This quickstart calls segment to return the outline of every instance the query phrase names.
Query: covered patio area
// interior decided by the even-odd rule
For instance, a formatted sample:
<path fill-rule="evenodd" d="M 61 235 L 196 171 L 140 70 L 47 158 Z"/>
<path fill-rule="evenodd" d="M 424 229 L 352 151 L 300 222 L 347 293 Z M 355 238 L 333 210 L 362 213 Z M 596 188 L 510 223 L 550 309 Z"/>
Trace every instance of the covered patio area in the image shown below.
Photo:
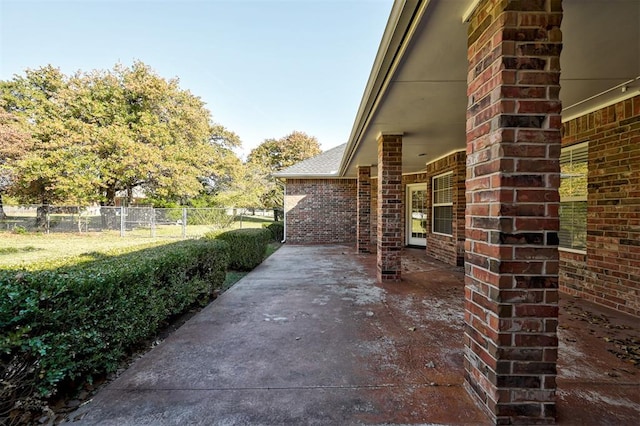
<path fill-rule="evenodd" d="M 640 203 L 640 49 L 640 3 L 636 0 L 395 0 L 347 143 L 275 174 L 285 182 L 285 239 L 301 244 L 356 243 L 358 253 L 377 253 L 377 281 L 404 282 L 403 247 L 422 246 L 430 256 L 451 265 L 465 265 L 464 322 L 464 375 L 466 387 L 495 424 L 553 424 L 564 416 L 556 406 L 562 394 L 556 383 L 556 364 L 565 331 L 559 328 L 559 293 L 574 295 L 626 314 L 640 316 L 640 236 L 637 207 Z"/>
<path fill-rule="evenodd" d="M 67 420 L 79 424 L 143 425 L 148 424 L 257 424 L 266 425 L 299 424 L 427 424 L 478 425 L 493 424 L 464 388 L 464 271 L 427 257 L 423 250 L 404 249 L 401 282 L 385 284 L 376 282 L 376 254 L 356 254 L 355 247 L 342 245 L 299 246 L 286 244 L 266 261 L 138 361 Z M 640 328 L 634 318 L 564 295 L 560 302 L 558 376 L 558 424 L 633 425 L 640 416 L 640 369 L 633 363 L 640 337 Z"/>

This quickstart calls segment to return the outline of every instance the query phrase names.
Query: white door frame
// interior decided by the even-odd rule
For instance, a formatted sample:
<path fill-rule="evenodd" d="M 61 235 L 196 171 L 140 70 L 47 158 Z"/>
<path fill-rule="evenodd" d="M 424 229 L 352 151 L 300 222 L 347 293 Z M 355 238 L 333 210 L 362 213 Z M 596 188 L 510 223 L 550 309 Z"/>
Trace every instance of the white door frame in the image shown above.
<path fill-rule="evenodd" d="M 412 237 L 412 222 L 413 218 L 412 211 L 412 192 L 416 190 L 420 190 L 427 191 L 427 182 L 422 182 L 424 183 L 408 184 L 406 186 L 406 228 L 405 232 L 406 236 L 406 245 L 426 246 L 426 238 L 420 238 Z M 423 214 L 429 215 L 429 207 L 425 205 Z"/>

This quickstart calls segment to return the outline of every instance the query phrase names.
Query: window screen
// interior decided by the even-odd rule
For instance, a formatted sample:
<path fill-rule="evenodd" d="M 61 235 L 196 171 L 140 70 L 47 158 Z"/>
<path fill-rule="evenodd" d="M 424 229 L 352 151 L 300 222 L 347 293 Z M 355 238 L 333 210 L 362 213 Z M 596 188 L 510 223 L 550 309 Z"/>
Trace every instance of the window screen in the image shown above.
<path fill-rule="evenodd" d="M 452 235 L 453 203 L 452 173 L 447 173 L 447 174 L 439 176 L 433 178 L 433 223 L 432 227 L 434 233 Z"/>
<path fill-rule="evenodd" d="M 560 195 L 560 222 L 559 243 L 560 247 L 578 250 L 586 250 L 587 195 L 588 153 L 588 143 L 583 143 L 562 150 L 560 159 L 561 179 L 559 191 Z"/>

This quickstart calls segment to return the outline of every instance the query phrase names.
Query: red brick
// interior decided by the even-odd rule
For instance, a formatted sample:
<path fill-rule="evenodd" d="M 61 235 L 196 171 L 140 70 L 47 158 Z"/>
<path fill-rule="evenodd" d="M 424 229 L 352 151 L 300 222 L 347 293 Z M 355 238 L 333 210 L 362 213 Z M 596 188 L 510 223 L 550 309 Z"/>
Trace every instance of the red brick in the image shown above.
<path fill-rule="evenodd" d="M 377 213 L 377 273 L 378 281 L 399 281 L 401 277 L 401 258 L 400 251 L 404 241 L 404 199 L 402 187 L 402 137 L 398 135 L 381 135 L 378 141 L 378 159 Z"/>
<path fill-rule="evenodd" d="M 634 220 L 640 201 L 640 184 L 638 179 L 629 179 L 633 174 L 632 170 L 640 170 L 640 158 L 630 155 L 640 149 L 639 140 L 630 129 L 640 122 L 640 96 L 601 109 L 564 123 L 565 134 L 562 141 L 563 146 L 589 139 L 589 189 L 587 227 L 588 233 L 587 244 L 587 255 L 576 255 L 561 251 L 560 262 L 560 286 L 561 290 L 640 317 L 640 295 L 635 291 L 640 273 L 640 265 L 630 263 L 632 254 L 626 241 L 640 241 L 640 234 L 631 236 L 629 230 L 639 225 Z M 598 297 L 594 295 L 592 289 L 598 287 Z"/>
<path fill-rule="evenodd" d="M 540 388 L 546 374 L 555 374 L 555 359 L 543 362 L 541 350 L 535 351 L 536 359 L 523 358 L 533 362 L 511 363 L 512 356 L 525 353 L 523 349 L 538 346 L 556 349 L 557 300 L 554 296 L 557 283 L 557 252 L 559 163 L 560 143 L 559 61 L 562 13 L 546 13 L 559 10 L 555 0 L 534 0 L 526 2 L 508 2 L 497 0 L 482 0 L 472 17 L 469 30 L 469 77 L 468 94 L 473 103 L 467 112 L 468 193 L 467 198 L 467 251 L 466 283 L 479 291 L 467 292 L 467 334 L 477 345 L 467 345 L 476 365 L 466 364 L 467 379 L 474 392 L 499 423 L 548 421 L 548 413 L 553 412 L 554 392 L 546 389 L 525 401 L 521 389 Z M 517 393 L 503 392 L 504 387 L 513 388 Z M 490 90 L 492 105 L 485 99 Z M 526 376 L 516 376 L 513 367 Z"/>
<path fill-rule="evenodd" d="M 356 230 L 356 180 L 352 179 L 337 180 L 329 179 L 288 179 L 286 184 L 285 207 L 287 211 L 287 231 L 286 238 L 289 243 L 299 244 L 352 243 Z"/>
<path fill-rule="evenodd" d="M 371 168 L 369 165 L 364 167 L 358 167 L 357 194 L 357 233 L 356 237 L 357 251 L 360 253 L 369 253 L 371 250 L 370 246 L 371 240 L 371 179 L 370 181 Z"/>

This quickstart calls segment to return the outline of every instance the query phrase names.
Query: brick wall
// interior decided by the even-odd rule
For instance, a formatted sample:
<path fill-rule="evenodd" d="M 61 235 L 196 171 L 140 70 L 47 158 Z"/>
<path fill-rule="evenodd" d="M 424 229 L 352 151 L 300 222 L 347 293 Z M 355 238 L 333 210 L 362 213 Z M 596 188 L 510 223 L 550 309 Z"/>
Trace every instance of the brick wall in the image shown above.
<path fill-rule="evenodd" d="M 562 144 L 566 146 L 585 141 L 589 142 L 587 217 L 587 244 L 586 255 L 560 251 L 560 290 L 633 315 L 640 316 L 640 96 L 636 96 L 564 123 Z"/>
<path fill-rule="evenodd" d="M 560 263 L 559 268 L 559 288 L 562 292 L 573 295 L 583 297 L 582 290 L 584 286 L 584 282 L 586 277 L 586 254 L 566 251 L 561 250 L 559 254 Z"/>
<path fill-rule="evenodd" d="M 358 168 L 357 195 L 357 251 L 360 253 L 371 253 L 371 218 L 372 214 L 371 205 L 371 166 L 362 166 Z"/>
<path fill-rule="evenodd" d="M 403 176 L 403 185 L 406 193 L 406 185 L 425 182 L 427 190 L 427 203 L 429 210 L 427 227 L 428 231 L 426 239 L 426 250 L 428 255 L 449 264 L 461 266 L 464 262 L 465 218 L 465 208 L 466 204 L 465 193 L 466 165 L 466 152 L 457 152 L 427 164 L 425 172 Z M 453 184 L 453 213 L 452 236 L 432 233 L 432 226 L 432 178 L 448 172 L 453 172 L 452 180 Z"/>
<path fill-rule="evenodd" d="M 370 221 L 371 231 L 370 229 L 371 245 L 372 251 L 377 250 L 377 191 L 377 183 L 378 181 L 377 176 L 371 178 L 371 216 Z"/>
<path fill-rule="evenodd" d="M 378 191 L 376 212 L 377 216 L 377 245 L 376 249 L 377 265 L 377 281 L 398 281 L 401 277 L 401 250 L 404 245 L 405 236 L 404 219 L 404 189 L 402 183 L 402 135 L 383 134 L 378 137 L 377 146 L 378 154 L 377 177 Z"/>
<path fill-rule="evenodd" d="M 287 179 L 286 184 L 285 206 L 286 216 L 286 237 L 288 242 L 296 244 L 315 244 L 346 243 L 355 244 L 356 234 L 356 219 L 357 179 Z"/>
<path fill-rule="evenodd" d="M 496 424 L 550 424 L 555 422 L 558 294 L 559 162 L 561 135 L 561 105 L 559 98 L 562 4 L 556 0 L 507 1 L 503 0 L 482 0 L 473 12 L 469 26 L 468 48 L 467 173 L 467 195 L 465 281 L 465 385 L 488 412 Z"/>

